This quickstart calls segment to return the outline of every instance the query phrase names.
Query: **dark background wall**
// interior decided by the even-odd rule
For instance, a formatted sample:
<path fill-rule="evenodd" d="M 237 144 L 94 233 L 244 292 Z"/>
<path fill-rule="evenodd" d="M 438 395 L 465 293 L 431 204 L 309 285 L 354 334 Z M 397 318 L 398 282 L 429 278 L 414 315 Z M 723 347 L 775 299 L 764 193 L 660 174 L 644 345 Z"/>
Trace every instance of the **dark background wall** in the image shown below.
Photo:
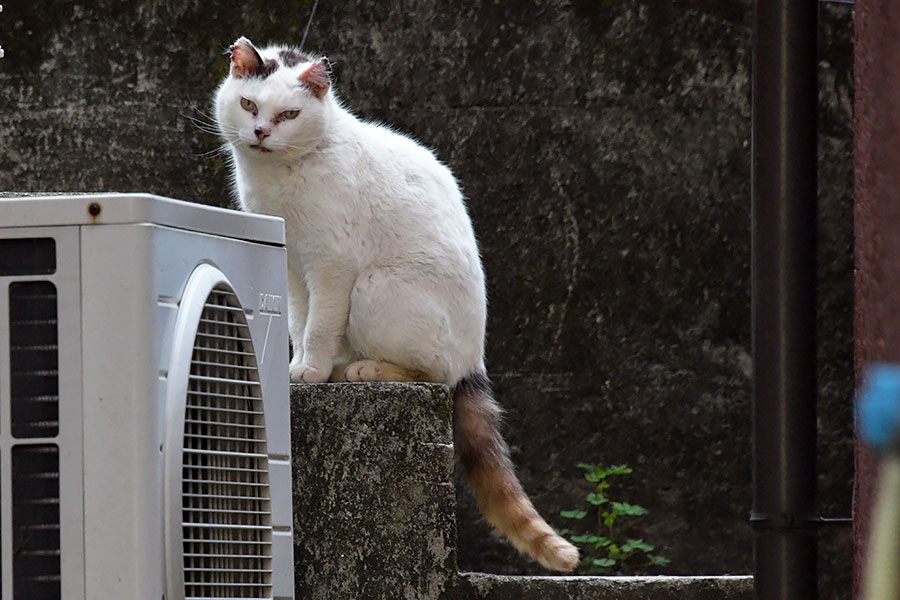
<path fill-rule="evenodd" d="M 618 495 L 651 509 L 636 531 L 672 561 L 666 573 L 750 573 L 750 389 L 749 286 L 751 1 L 568 0 L 374 2 L 321 0 L 306 47 L 333 58 L 339 93 L 359 115 L 391 123 L 435 149 L 461 180 L 482 249 L 490 294 L 488 365 L 508 414 L 506 431 L 525 487 L 554 526 L 567 525 L 556 513 L 579 505 L 586 489 L 576 462 L 627 463 L 636 470 Z M 212 92 L 227 70 L 223 51 L 241 33 L 256 41 L 300 42 L 311 4 L 276 0 L 240 4 L 201 0 L 60 2 L 7 2 L 0 16 L 0 41 L 7 54 L 0 62 L 0 190 L 144 191 L 221 206 L 230 204 L 227 165 L 214 151 L 219 142 L 191 120 L 207 121 Z M 820 488 L 824 515 L 849 516 L 851 478 L 852 310 L 852 9 L 823 4 L 821 30 L 820 193 Z M 487 533 L 466 490 L 460 489 L 460 566 L 501 573 L 537 572 Z M 823 592 L 846 598 L 850 553 L 848 530 L 822 533 Z"/>

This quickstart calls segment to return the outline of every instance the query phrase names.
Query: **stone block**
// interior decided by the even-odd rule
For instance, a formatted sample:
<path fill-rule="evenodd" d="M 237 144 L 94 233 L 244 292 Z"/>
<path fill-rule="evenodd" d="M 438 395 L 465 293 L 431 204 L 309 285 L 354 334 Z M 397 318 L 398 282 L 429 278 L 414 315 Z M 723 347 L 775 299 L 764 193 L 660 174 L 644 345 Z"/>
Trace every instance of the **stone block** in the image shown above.
<path fill-rule="evenodd" d="M 449 392 L 445 386 L 426 384 L 322 384 L 291 386 L 296 598 L 305 600 L 394 599 L 437 598 L 455 570 L 455 510 Z"/>

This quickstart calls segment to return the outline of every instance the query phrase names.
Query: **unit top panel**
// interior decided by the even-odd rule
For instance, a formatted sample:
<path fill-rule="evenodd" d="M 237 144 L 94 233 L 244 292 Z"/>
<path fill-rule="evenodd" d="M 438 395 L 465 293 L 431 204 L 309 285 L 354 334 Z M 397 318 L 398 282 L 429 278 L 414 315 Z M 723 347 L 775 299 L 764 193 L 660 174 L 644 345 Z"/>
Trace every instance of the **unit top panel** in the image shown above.
<path fill-rule="evenodd" d="M 215 235 L 269 244 L 284 245 L 284 227 L 282 218 L 247 213 L 182 201 L 144 193 L 59 194 L 0 194 L 0 228 L 7 227 L 130 224 L 149 223 Z"/>

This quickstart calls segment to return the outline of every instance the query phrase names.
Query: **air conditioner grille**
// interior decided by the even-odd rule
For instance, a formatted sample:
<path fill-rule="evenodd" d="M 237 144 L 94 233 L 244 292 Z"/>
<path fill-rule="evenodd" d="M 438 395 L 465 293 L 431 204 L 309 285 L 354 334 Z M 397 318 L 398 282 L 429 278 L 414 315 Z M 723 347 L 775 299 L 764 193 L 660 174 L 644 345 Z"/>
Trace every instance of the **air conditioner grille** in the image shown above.
<path fill-rule="evenodd" d="M 13 600 L 57 600 L 61 599 L 59 480 L 59 450 L 56 444 L 18 445 L 12 447 L 13 589 Z"/>
<path fill-rule="evenodd" d="M 11 431 L 15 438 L 55 437 L 59 432 L 57 291 L 55 285 L 48 281 L 13 282 L 9 287 L 10 388 L 11 400 Z"/>
<path fill-rule="evenodd" d="M 249 328 L 235 295 L 222 285 L 212 291 L 203 309 L 193 349 L 186 406 L 182 479 L 183 535 L 185 594 L 186 599 L 229 598 L 271 598 L 271 555 L 272 533 L 267 451 L 259 378 Z"/>

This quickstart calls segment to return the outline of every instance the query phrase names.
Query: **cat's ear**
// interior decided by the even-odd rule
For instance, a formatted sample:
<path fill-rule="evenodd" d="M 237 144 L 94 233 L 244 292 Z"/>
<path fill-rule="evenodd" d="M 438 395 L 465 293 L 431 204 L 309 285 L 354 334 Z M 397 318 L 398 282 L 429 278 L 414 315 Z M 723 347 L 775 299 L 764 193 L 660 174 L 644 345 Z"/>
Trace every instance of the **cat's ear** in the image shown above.
<path fill-rule="evenodd" d="M 331 85 L 331 64 L 327 58 L 323 57 L 314 63 L 309 67 L 299 76 L 299 80 L 303 85 L 307 86 L 315 97 L 321 99 L 328 91 Z"/>
<path fill-rule="evenodd" d="M 258 52 L 250 41 L 245 37 L 240 37 L 229 49 L 232 64 L 231 69 L 231 75 L 236 78 L 239 78 L 256 73 L 262 63 L 262 59 Z"/>

